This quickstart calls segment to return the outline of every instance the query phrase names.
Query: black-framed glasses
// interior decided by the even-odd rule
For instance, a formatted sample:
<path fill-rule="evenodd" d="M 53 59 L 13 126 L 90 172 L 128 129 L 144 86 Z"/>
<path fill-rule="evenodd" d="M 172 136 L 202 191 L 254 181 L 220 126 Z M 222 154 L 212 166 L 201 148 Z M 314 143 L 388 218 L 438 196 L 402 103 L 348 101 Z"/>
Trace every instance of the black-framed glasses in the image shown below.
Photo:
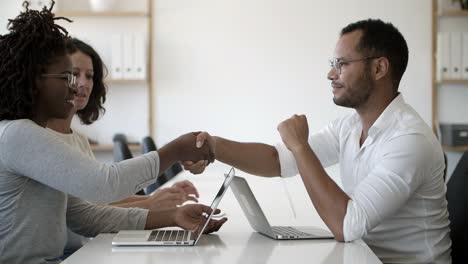
<path fill-rule="evenodd" d="M 70 73 L 52 74 L 52 73 L 50 74 L 41 74 L 42 77 L 60 78 L 65 79 L 67 80 L 67 84 L 69 88 L 74 89 L 76 84 L 76 77 L 74 74 Z"/>
<path fill-rule="evenodd" d="M 341 69 L 343 65 L 354 62 L 361 61 L 379 58 L 377 57 L 365 57 L 365 58 L 350 60 L 345 60 L 337 58 L 336 58 L 329 60 L 330 66 L 331 67 L 335 69 L 338 73 L 339 74 L 341 74 Z"/>

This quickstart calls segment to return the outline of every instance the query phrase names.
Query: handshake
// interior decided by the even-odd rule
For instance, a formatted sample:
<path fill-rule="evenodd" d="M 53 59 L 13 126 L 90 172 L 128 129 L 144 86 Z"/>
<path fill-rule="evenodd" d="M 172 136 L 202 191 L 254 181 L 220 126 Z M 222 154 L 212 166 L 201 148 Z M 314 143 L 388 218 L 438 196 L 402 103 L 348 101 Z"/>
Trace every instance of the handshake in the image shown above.
<path fill-rule="evenodd" d="M 215 138 L 210 136 L 207 132 L 192 132 L 180 136 L 167 144 L 159 150 L 161 171 L 170 166 L 175 162 L 181 161 L 185 169 L 195 174 L 202 173 L 206 167 L 216 159 L 216 153 Z"/>

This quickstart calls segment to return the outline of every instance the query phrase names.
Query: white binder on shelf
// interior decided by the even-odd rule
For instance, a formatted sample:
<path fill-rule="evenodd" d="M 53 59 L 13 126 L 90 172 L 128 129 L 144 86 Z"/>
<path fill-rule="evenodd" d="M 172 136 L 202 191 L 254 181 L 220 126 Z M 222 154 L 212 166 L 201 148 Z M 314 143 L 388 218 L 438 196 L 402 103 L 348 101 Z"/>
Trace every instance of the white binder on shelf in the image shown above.
<path fill-rule="evenodd" d="M 462 78 L 468 80 L 468 32 L 463 32 L 462 41 L 462 59 Z"/>
<path fill-rule="evenodd" d="M 133 34 L 124 34 L 122 38 L 123 63 L 123 79 L 135 79 L 134 58 Z"/>
<path fill-rule="evenodd" d="M 461 10 L 461 6 L 459 2 L 460 1 L 444 0 L 438 0 L 437 7 L 438 5 L 438 10 L 443 11 L 441 12 L 448 11 L 456 11 Z"/>
<path fill-rule="evenodd" d="M 111 78 L 116 80 L 123 79 L 123 71 L 122 50 L 122 37 L 120 34 L 116 34 L 111 36 Z"/>
<path fill-rule="evenodd" d="M 450 64 L 450 33 L 448 32 L 439 32 L 437 36 L 437 80 L 449 79 L 450 78 L 449 74 Z"/>
<path fill-rule="evenodd" d="M 143 34 L 135 34 L 134 37 L 134 45 L 133 49 L 134 57 L 133 55 L 134 63 L 134 67 L 135 73 L 134 75 L 135 79 L 141 80 L 145 80 L 147 76 L 146 47 L 146 43 L 145 38 Z"/>
<path fill-rule="evenodd" d="M 450 35 L 450 66 L 449 74 L 451 79 L 461 79 L 462 73 L 461 66 L 462 68 L 462 40 L 461 36 L 462 36 L 461 32 L 451 32 Z"/>

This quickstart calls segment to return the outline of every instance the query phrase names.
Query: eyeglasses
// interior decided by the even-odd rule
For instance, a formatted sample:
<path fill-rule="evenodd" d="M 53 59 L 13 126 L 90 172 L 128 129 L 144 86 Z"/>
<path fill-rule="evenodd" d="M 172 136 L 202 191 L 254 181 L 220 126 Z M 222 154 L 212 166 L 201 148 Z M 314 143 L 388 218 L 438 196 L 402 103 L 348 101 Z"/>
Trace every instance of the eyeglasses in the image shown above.
<path fill-rule="evenodd" d="M 353 62 L 362 61 L 370 59 L 375 59 L 379 57 L 366 57 L 364 58 L 352 60 L 344 60 L 337 58 L 335 58 L 331 60 L 329 60 L 330 66 L 331 67 L 335 69 L 338 73 L 339 74 L 341 74 L 341 70 L 342 66 Z"/>
<path fill-rule="evenodd" d="M 67 80 L 67 84 L 69 88 L 74 89 L 76 84 L 76 77 L 74 74 L 70 73 L 64 73 L 62 74 L 41 74 L 42 78 L 43 77 L 60 78 L 65 80 L 65 79 Z"/>

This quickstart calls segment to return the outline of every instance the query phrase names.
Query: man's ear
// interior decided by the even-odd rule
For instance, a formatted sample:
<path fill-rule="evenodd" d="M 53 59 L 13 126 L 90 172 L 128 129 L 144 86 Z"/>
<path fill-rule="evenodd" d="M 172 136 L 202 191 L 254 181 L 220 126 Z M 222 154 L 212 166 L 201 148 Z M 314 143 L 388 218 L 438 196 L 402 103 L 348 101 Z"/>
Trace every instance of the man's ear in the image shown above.
<path fill-rule="evenodd" d="M 385 57 L 378 57 L 380 58 L 376 58 L 374 62 L 374 72 L 375 80 L 379 80 L 383 78 L 389 74 L 390 73 L 389 62 L 387 58 Z"/>

